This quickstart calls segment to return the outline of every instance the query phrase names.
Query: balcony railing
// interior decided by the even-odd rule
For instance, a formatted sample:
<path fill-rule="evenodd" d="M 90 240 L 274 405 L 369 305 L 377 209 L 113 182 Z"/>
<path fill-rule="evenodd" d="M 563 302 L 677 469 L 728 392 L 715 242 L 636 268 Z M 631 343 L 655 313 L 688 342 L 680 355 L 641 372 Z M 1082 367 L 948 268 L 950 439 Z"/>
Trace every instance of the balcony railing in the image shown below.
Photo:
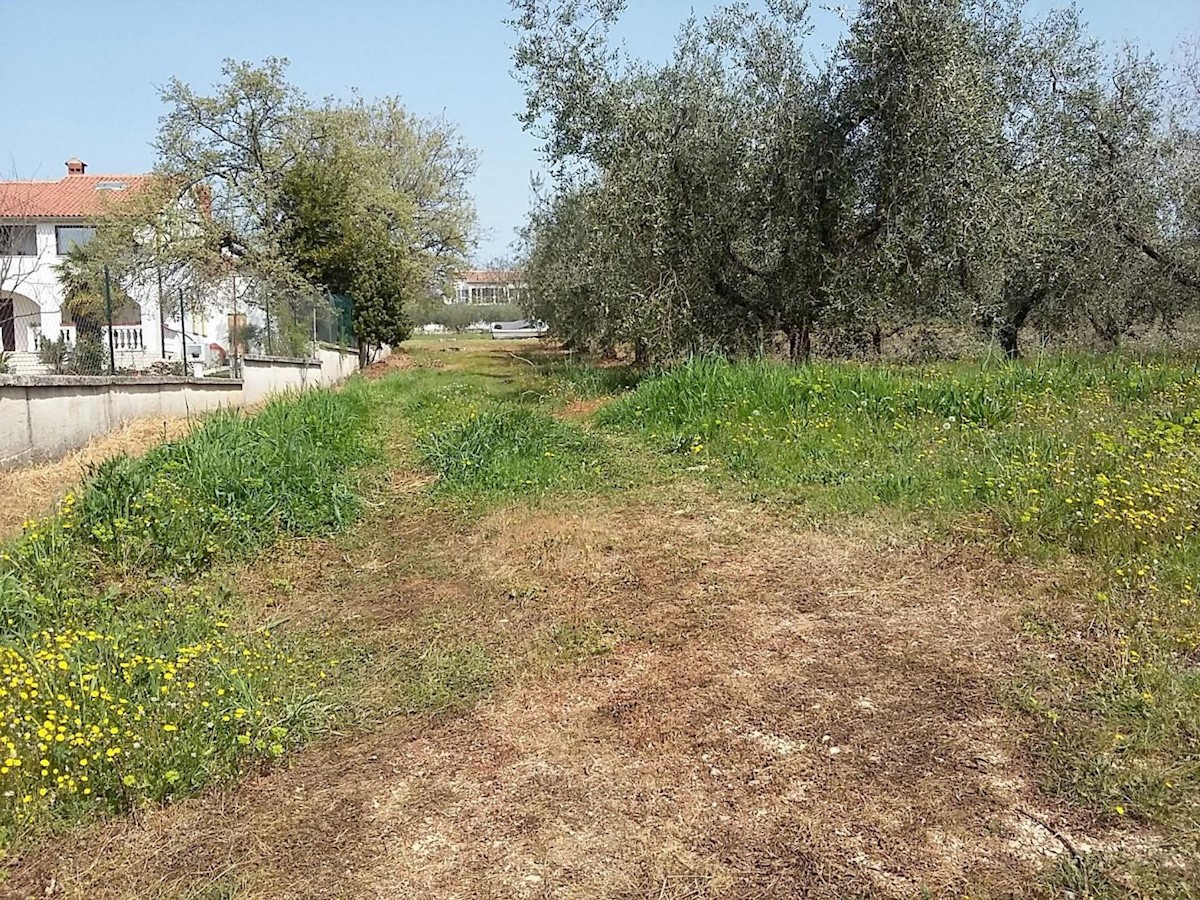
<path fill-rule="evenodd" d="M 143 351 L 145 347 L 141 325 L 118 325 L 112 327 L 112 347 L 117 352 L 128 352 Z"/>
<path fill-rule="evenodd" d="M 146 350 L 142 325 L 137 325 L 116 325 L 111 327 L 113 349 L 117 352 L 136 352 Z M 62 325 L 59 329 L 59 338 L 69 345 L 74 345 L 77 337 L 77 329 L 75 325 Z M 106 331 L 102 329 L 102 339 L 107 346 L 108 336 Z"/>

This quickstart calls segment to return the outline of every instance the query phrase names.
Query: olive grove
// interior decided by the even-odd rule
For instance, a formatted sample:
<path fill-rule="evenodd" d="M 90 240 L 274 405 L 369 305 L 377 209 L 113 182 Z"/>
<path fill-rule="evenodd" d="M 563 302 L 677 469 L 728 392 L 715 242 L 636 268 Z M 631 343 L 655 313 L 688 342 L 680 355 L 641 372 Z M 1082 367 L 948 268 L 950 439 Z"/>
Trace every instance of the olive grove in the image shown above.
<path fill-rule="evenodd" d="M 539 137 L 550 174 L 527 229 L 528 304 L 568 342 L 600 349 L 629 343 L 645 358 L 705 349 L 750 350 L 778 341 L 794 360 L 849 339 L 877 352 L 884 332 L 917 324 L 944 323 L 990 336 L 1012 357 L 1026 329 L 1083 330 L 1114 345 L 1139 324 L 1168 321 L 1200 296 L 1200 211 L 1197 154 L 1198 69 L 1192 52 L 1171 69 L 1130 47 L 1110 52 L 1090 37 L 1075 11 L 1058 11 L 1036 20 L 1010 0 L 864 0 L 826 60 L 812 58 L 807 5 L 799 0 L 771 0 L 761 9 L 739 3 L 682 24 L 671 59 L 657 66 L 633 58 L 611 36 L 625 3 L 620 0 L 513 0 L 517 74 L 526 88 L 525 126 Z"/>

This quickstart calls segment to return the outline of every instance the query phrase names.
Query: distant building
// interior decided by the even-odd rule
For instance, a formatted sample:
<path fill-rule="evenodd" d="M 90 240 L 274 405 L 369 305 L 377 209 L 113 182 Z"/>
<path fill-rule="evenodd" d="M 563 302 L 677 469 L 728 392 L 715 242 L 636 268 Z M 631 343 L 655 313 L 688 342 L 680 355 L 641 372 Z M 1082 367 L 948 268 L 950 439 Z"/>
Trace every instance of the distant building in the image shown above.
<path fill-rule="evenodd" d="M 486 304 L 519 303 L 524 287 L 522 273 L 517 270 L 493 269 L 477 269 L 466 271 L 457 283 L 453 303 Z"/>

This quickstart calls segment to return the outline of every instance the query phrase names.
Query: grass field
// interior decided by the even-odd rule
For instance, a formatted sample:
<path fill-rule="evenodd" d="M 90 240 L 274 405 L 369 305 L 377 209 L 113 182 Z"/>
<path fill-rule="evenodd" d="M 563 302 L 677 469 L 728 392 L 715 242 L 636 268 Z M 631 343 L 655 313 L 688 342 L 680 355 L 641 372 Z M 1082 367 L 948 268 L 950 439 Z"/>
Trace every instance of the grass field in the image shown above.
<path fill-rule="evenodd" d="M 3 822 L 12 896 L 163 897 L 1192 897 L 1200 890 L 1200 619 L 1195 598 L 1200 500 L 1200 372 L 1191 360 L 1072 357 L 909 366 L 736 364 L 703 358 L 661 373 L 590 365 L 529 343 L 424 341 L 340 391 L 282 400 L 255 417 L 221 416 L 138 459 L 115 459 L 2 550 L 0 588 L 5 607 Z"/>
<path fill-rule="evenodd" d="M 795 369 L 767 363 L 735 365 L 713 360 L 698 360 L 652 381 L 604 411 L 600 421 L 640 434 L 657 451 L 709 466 L 714 477 L 823 521 L 889 507 L 952 534 L 978 531 L 1016 555 L 1079 567 L 1079 597 L 1060 614 L 1031 611 L 1026 627 L 1052 638 L 1074 629 L 1082 639 L 1060 649 L 1057 664 L 1014 684 L 1021 706 L 1043 722 L 1042 733 L 1031 746 L 1048 770 L 1055 789 L 1102 814 L 1140 817 L 1189 830 L 1200 816 L 1200 620 L 1195 596 L 1200 546 L 1195 527 L 1200 506 L 1200 374 L 1192 362 L 1066 357 L 1015 366 L 1005 362 L 896 369 L 843 365 Z"/>

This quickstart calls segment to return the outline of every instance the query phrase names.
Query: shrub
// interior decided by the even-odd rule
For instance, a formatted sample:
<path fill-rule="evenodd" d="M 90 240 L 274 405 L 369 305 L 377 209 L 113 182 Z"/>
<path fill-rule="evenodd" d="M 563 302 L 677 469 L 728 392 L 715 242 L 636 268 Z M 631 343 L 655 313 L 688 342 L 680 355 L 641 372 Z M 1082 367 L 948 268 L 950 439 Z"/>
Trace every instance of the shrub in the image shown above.
<path fill-rule="evenodd" d="M 70 356 L 70 347 L 61 335 L 55 340 L 49 340 L 43 336 L 40 340 L 38 351 L 39 362 L 50 370 L 52 374 L 60 375 L 65 373 Z"/>

